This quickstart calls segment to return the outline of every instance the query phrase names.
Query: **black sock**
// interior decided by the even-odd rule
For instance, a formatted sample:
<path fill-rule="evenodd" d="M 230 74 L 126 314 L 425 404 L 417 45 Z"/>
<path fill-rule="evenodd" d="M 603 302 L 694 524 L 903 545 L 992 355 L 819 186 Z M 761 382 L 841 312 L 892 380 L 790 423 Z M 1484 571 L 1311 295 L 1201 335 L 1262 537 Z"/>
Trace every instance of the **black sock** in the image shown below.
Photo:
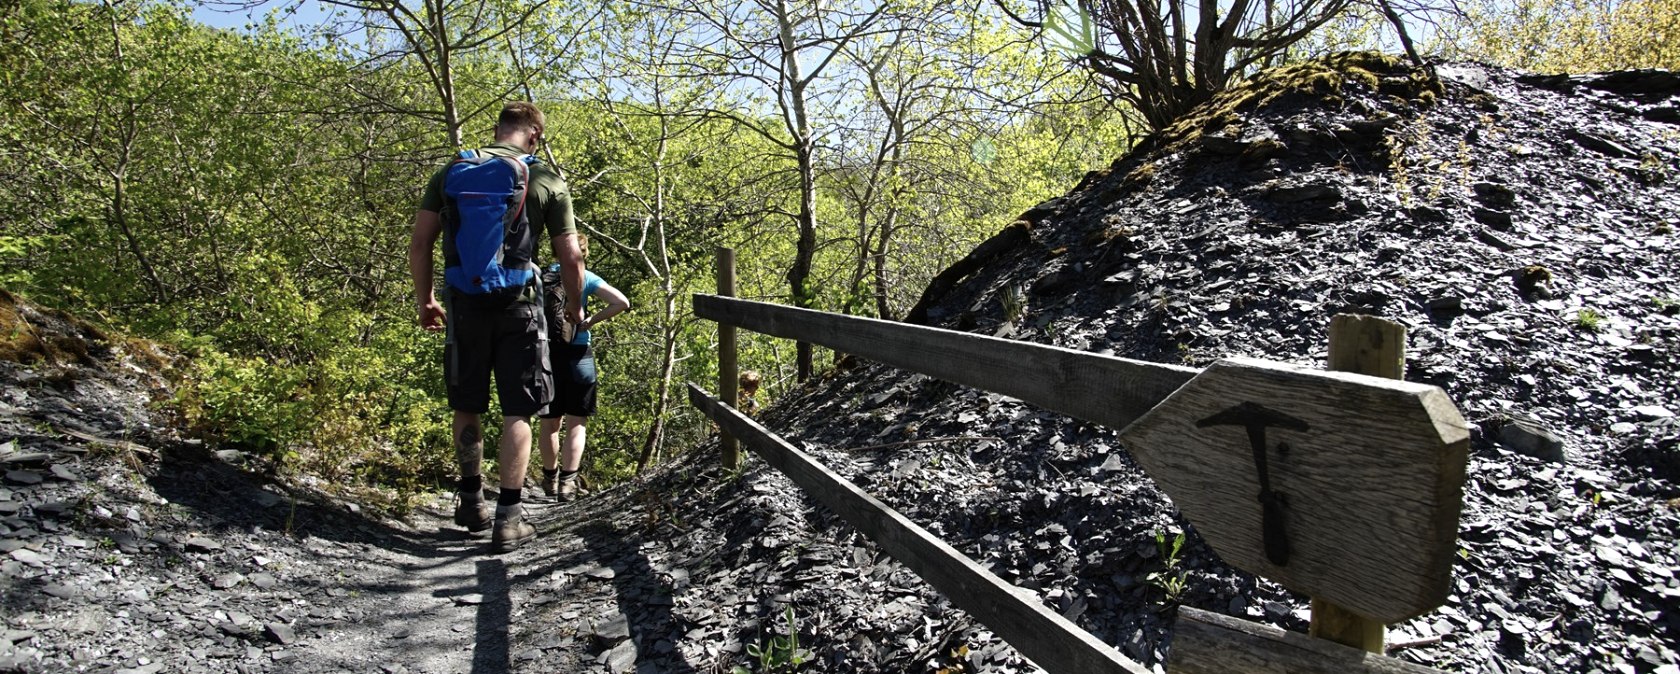
<path fill-rule="evenodd" d="M 498 500 L 498 506 L 502 507 L 516 505 L 520 504 L 522 488 L 504 488 L 500 489 Z"/>
<path fill-rule="evenodd" d="M 481 475 L 472 475 L 470 476 L 463 476 L 458 482 L 458 492 L 465 494 L 477 494 L 482 491 L 483 483 Z"/>
<path fill-rule="evenodd" d="M 580 470 L 569 470 L 567 471 L 560 471 L 559 477 L 563 479 L 569 479 L 577 474 Z"/>
<path fill-rule="evenodd" d="M 545 481 L 549 479 L 554 478 L 560 473 L 559 469 L 551 469 L 543 468 L 542 471 Z"/>

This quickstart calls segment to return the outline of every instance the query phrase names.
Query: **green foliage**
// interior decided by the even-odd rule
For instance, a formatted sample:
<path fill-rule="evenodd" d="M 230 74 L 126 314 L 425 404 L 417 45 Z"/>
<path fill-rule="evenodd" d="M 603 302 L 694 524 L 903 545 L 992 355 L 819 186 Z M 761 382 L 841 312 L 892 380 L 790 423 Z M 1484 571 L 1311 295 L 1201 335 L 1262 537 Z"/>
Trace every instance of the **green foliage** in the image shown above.
<path fill-rule="evenodd" d="M 1484 60 L 1502 65 L 1543 72 L 1589 72 L 1637 68 L 1680 68 L 1680 3 L 1675 0 L 1520 0 L 1513 2 L 1484 0 L 1466 5 L 1467 17 L 1447 27 L 1442 51 L 1449 57 Z"/>
<path fill-rule="evenodd" d="M 1186 571 L 1181 567 L 1182 559 L 1181 554 L 1186 535 L 1182 532 L 1177 532 L 1170 540 L 1164 530 L 1154 534 L 1159 558 L 1163 567 L 1146 575 L 1146 580 L 1151 585 L 1162 591 L 1164 599 L 1168 604 L 1178 604 L 1187 588 Z"/>
<path fill-rule="evenodd" d="M 177 401 L 186 411 L 187 420 L 194 428 L 216 439 L 241 445 L 263 452 L 286 452 L 305 433 L 306 421 L 297 394 L 305 375 L 294 368 L 278 368 L 263 360 L 233 358 L 214 351 L 197 355 L 192 381 L 196 384 L 181 392 Z"/>
<path fill-rule="evenodd" d="M 1089 54 L 1096 49 L 1096 25 L 1090 14 L 1079 3 L 1055 3 L 1046 15 L 1044 39 L 1048 48 L 1062 53 L 1071 58 L 1081 57 Z"/>
<path fill-rule="evenodd" d="M 1605 328 L 1604 323 L 1605 317 L 1597 311 L 1591 308 L 1582 308 L 1577 312 L 1574 320 L 1574 324 L 1577 329 L 1587 332 L 1600 332 Z"/>
<path fill-rule="evenodd" d="M 747 644 L 746 649 L 747 653 L 756 660 L 756 671 L 739 665 L 732 670 L 736 674 L 764 674 L 784 672 L 795 672 L 814 659 L 814 652 L 800 647 L 798 630 L 792 605 L 785 608 L 786 635 L 772 634 L 761 644 Z"/>
<path fill-rule="evenodd" d="M 98 4 L 65 0 L 21 0 L 1 6 L 0 99 L 0 147 L 20 157 L 0 180 L 0 284 L 193 354 L 175 404 L 200 435 L 267 455 L 276 467 L 379 488 L 400 508 L 405 496 L 433 486 L 453 473 L 441 375 L 441 337 L 415 329 L 405 255 L 417 192 L 449 145 L 432 79 L 412 54 L 366 54 L 395 44 L 388 26 L 372 28 L 362 45 L 325 26 L 305 34 L 272 17 L 241 33 L 194 25 L 187 6 L 163 0 Z M 785 274 L 795 249 L 785 215 L 799 206 L 789 187 L 793 160 L 773 138 L 752 131 L 771 103 L 733 97 L 720 63 L 655 59 L 648 41 L 681 29 L 681 19 L 611 4 L 612 30 L 582 20 L 598 6 L 563 2 L 494 44 L 453 60 L 459 126 L 469 144 L 483 141 L 504 92 L 519 90 L 517 72 L 536 72 L 528 90 L 549 110 L 548 147 L 571 180 L 577 215 L 596 235 L 590 266 L 631 297 L 633 310 L 596 330 L 602 408 L 591 424 L 587 469 L 598 483 L 626 479 L 650 444 L 666 458 L 711 430 L 682 400 L 680 383 L 716 381 L 715 327 L 689 315 L 689 294 L 713 291 L 712 250 L 722 244 L 738 250 L 740 295 L 788 302 Z M 856 89 L 858 70 L 818 83 L 816 119 L 832 135 L 818 148 L 816 210 L 820 240 L 805 302 L 819 309 L 869 315 L 903 313 L 930 278 L 1030 205 L 1066 191 L 1087 170 L 1105 165 L 1129 146 L 1129 112 L 1087 98 L 1054 60 L 1007 50 L 1009 30 L 954 13 L 951 34 L 902 33 L 902 42 L 861 40 L 854 44 L 893 78 L 873 93 Z M 766 405 L 792 385 L 790 344 L 743 332 L 740 365 L 765 373 L 759 399 Z M 930 120 L 888 161 L 878 153 L 889 125 L 869 111 L 892 91 L 906 93 L 908 119 Z M 582 71 L 616 74 L 586 81 L 566 66 L 572 52 L 547 36 L 575 33 L 606 61 Z M 1000 100 L 1030 101 L 999 114 Z"/>

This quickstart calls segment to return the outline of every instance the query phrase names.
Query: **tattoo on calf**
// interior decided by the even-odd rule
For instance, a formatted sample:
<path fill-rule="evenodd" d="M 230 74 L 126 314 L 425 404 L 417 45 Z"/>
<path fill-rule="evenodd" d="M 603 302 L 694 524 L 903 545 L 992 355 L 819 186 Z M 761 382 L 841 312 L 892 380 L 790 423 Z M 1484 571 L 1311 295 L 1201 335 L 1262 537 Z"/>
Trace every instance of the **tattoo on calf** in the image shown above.
<path fill-rule="evenodd" d="M 455 450 L 457 460 L 463 475 L 469 475 L 476 474 L 482 459 L 481 437 L 477 425 L 469 424 L 460 430 Z"/>

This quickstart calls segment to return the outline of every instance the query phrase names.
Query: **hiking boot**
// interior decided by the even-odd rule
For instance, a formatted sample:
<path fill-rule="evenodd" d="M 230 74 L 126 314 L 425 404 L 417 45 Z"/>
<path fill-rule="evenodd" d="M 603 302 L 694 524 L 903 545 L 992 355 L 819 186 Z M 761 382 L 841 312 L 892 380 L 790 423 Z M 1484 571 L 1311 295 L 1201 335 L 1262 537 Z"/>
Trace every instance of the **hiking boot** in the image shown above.
<path fill-rule="evenodd" d="M 500 554 L 513 550 L 536 535 L 535 528 L 524 521 L 521 504 L 497 507 L 491 544 L 492 553 Z"/>
<path fill-rule="evenodd" d="M 567 502 L 575 501 L 579 494 L 579 474 L 574 472 L 564 478 L 558 479 L 558 497 L 560 501 Z"/>
<path fill-rule="evenodd" d="M 471 493 L 458 493 L 458 501 L 453 517 L 454 524 L 465 528 L 470 532 L 480 532 L 490 528 L 493 522 L 493 512 L 491 506 L 484 501 L 481 491 Z"/>
<path fill-rule="evenodd" d="M 552 498 L 558 495 L 558 472 L 551 474 L 545 472 L 542 480 L 541 487 L 545 495 Z"/>

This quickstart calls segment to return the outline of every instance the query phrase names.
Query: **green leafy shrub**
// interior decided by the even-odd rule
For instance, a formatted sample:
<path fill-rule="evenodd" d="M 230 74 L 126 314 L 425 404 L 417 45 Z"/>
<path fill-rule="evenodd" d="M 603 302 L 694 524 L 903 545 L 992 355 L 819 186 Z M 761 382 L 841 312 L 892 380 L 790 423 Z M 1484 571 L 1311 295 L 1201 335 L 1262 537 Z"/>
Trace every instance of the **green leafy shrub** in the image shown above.
<path fill-rule="evenodd" d="M 801 648 L 799 644 L 798 631 L 793 608 L 789 605 L 785 610 L 784 616 L 787 628 L 787 635 L 772 634 L 763 644 L 747 644 L 746 649 L 747 653 L 756 660 L 757 672 L 761 674 L 776 672 L 794 672 L 814 659 L 814 652 Z M 733 674 L 750 674 L 754 671 L 737 665 L 733 670 Z"/>
<path fill-rule="evenodd" d="M 232 356 L 213 349 L 196 354 L 195 364 L 176 400 L 186 420 L 194 431 L 210 439 L 242 446 L 269 456 L 282 464 L 290 457 L 290 447 L 308 435 L 308 407 L 302 384 L 308 375 L 298 368 L 284 366 L 259 358 Z"/>
<path fill-rule="evenodd" d="M 1158 554 L 1162 564 L 1162 569 L 1150 573 L 1145 577 L 1148 583 L 1162 591 L 1165 601 L 1171 604 L 1178 604 L 1187 588 L 1187 579 L 1185 570 L 1181 568 L 1182 559 L 1181 555 L 1185 537 L 1184 532 L 1179 532 L 1169 540 L 1164 530 L 1156 533 L 1155 538 Z"/>
<path fill-rule="evenodd" d="M 1601 332 L 1604 328 L 1604 322 L 1605 318 L 1602 314 L 1591 308 L 1583 308 L 1578 311 L 1575 318 L 1575 327 L 1583 331 L 1590 332 Z"/>

